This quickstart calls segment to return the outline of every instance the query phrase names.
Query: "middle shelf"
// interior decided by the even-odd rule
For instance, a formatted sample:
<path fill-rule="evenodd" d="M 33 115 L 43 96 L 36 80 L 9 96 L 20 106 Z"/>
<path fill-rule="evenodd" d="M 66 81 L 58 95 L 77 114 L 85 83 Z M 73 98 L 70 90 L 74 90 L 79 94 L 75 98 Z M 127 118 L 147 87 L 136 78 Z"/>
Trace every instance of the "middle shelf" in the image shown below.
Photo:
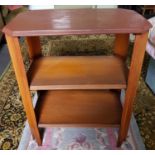
<path fill-rule="evenodd" d="M 28 77 L 30 88 L 30 90 L 59 90 L 64 89 L 62 90 L 69 89 L 104 89 L 122 89 L 126 88 L 127 74 L 127 69 L 125 66 L 124 61 L 120 58 L 116 56 L 53 56 L 49 57 L 42 57 L 34 60 L 28 72 Z"/>

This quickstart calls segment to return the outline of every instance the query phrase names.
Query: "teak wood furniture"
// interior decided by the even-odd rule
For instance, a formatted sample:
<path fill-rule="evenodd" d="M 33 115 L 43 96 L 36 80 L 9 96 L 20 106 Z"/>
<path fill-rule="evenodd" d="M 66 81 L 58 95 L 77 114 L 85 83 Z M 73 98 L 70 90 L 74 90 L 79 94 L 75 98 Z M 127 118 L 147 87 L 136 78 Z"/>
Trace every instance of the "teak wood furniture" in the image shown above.
<path fill-rule="evenodd" d="M 7 42 L 15 72 L 23 102 L 33 137 L 34 137 L 39 145 L 43 144 L 38 127 L 56 126 L 75 127 L 120 127 L 117 146 L 120 146 L 125 139 L 127 135 L 133 105 L 144 56 L 147 39 L 148 31 L 151 26 L 147 20 L 135 12 L 130 10 L 118 9 L 82 9 L 80 10 L 56 10 L 30 11 L 20 14 L 4 27 L 3 32 L 5 33 Z M 39 36 L 58 35 L 78 35 L 80 34 L 115 34 L 114 55 L 112 56 L 59 56 L 43 57 L 42 55 Z M 25 37 L 28 45 L 29 58 L 31 59 L 31 66 L 27 74 L 26 73 L 22 57 L 18 37 L 21 36 Z M 130 33 L 135 34 L 135 40 L 130 68 L 128 72 L 125 62 L 128 50 L 129 36 Z M 32 104 L 32 99 L 30 93 L 31 90 L 35 90 L 39 92 L 39 96 L 35 110 Z M 122 89 L 125 89 L 125 100 L 122 107 L 120 99 L 120 93 Z"/>

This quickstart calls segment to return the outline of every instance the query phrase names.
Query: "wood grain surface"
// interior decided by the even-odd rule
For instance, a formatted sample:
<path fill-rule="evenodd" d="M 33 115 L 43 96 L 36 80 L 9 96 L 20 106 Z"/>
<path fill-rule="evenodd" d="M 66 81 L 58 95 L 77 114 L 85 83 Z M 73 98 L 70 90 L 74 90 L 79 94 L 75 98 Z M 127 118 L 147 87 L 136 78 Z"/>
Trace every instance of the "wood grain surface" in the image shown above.
<path fill-rule="evenodd" d="M 51 57 L 43 57 L 35 60 L 32 64 L 30 69 L 28 73 L 30 88 L 32 90 L 42 90 L 67 89 L 119 89 L 126 88 L 126 70 L 127 70 L 123 62 L 119 57 L 111 56 L 53 56 Z"/>
<path fill-rule="evenodd" d="M 40 91 L 40 100 L 39 98 L 37 109 L 38 123 L 40 127 L 51 126 L 80 127 L 102 127 L 113 126 L 118 127 L 120 124 L 122 108 L 119 97 L 120 97 L 118 92 L 116 91 L 112 91 L 92 90 L 67 90 L 63 91 Z"/>
<path fill-rule="evenodd" d="M 4 27 L 3 32 L 9 35 L 14 36 L 32 36 L 53 35 L 57 35 L 90 34 L 95 34 L 128 33 L 142 33 L 148 31 L 151 25 L 145 18 L 136 12 L 131 10 L 121 9 L 79 9 L 81 10 L 73 9 L 68 10 L 36 10 L 24 12 L 18 15 L 8 24 Z"/>

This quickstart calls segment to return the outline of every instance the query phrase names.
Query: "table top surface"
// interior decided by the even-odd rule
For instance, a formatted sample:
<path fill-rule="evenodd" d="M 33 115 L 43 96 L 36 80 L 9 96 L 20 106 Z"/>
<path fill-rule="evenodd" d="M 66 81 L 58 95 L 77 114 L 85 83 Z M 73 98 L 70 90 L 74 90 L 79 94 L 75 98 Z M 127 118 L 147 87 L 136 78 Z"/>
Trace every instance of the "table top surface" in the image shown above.
<path fill-rule="evenodd" d="M 11 36 L 39 36 L 58 35 L 91 34 L 106 34 L 129 33 L 142 33 L 146 32 L 151 28 L 151 24 L 142 16 L 134 11 L 131 10 L 119 9 L 71 9 L 69 10 L 43 10 L 27 11 L 19 14 L 9 23 L 3 28 L 3 32 Z"/>

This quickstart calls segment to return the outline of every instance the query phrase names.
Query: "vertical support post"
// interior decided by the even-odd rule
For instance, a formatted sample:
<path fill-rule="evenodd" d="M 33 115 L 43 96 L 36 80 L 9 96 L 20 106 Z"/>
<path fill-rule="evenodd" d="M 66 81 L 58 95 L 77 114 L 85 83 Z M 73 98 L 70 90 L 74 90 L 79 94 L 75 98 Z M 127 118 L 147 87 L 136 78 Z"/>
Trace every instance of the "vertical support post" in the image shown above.
<path fill-rule="evenodd" d="M 143 62 L 144 54 L 145 56 L 145 51 L 147 40 L 148 33 L 144 33 L 142 34 L 137 34 L 135 40 L 131 62 L 129 74 L 128 78 L 127 91 L 126 89 L 125 101 L 124 103 L 122 116 L 120 129 L 118 139 L 117 146 L 120 146 L 125 139 L 127 135 L 128 131 L 128 129 L 132 112 L 133 105 L 135 96 L 136 96 L 136 92 L 138 85 L 138 83 L 140 75 Z"/>
<path fill-rule="evenodd" d="M 41 49 L 40 41 L 39 37 L 35 36 L 31 37 L 26 37 L 26 41 L 28 46 L 28 51 L 30 59 L 32 60 L 38 57 L 42 56 Z"/>
<path fill-rule="evenodd" d="M 128 52 L 129 40 L 129 34 L 116 34 L 116 36 L 114 44 L 114 54 L 121 56 L 123 59 L 127 59 L 126 58 Z"/>
<path fill-rule="evenodd" d="M 9 49 L 10 57 L 11 55 L 12 62 L 15 72 L 16 77 L 18 84 L 22 99 L 25 111 L 26 111 L 27 118 L 31 129 L 32 134 L 35 138 L 39 146 L 40 145 L 42 144 L 41 139 L 38 127 L 37 126 L 36 118 L 30 93 L 28 83 L 25 69 L 21 53 L 19 42 L 17 37 L 13 37 L 6 35 L 7 44 Z"/>

